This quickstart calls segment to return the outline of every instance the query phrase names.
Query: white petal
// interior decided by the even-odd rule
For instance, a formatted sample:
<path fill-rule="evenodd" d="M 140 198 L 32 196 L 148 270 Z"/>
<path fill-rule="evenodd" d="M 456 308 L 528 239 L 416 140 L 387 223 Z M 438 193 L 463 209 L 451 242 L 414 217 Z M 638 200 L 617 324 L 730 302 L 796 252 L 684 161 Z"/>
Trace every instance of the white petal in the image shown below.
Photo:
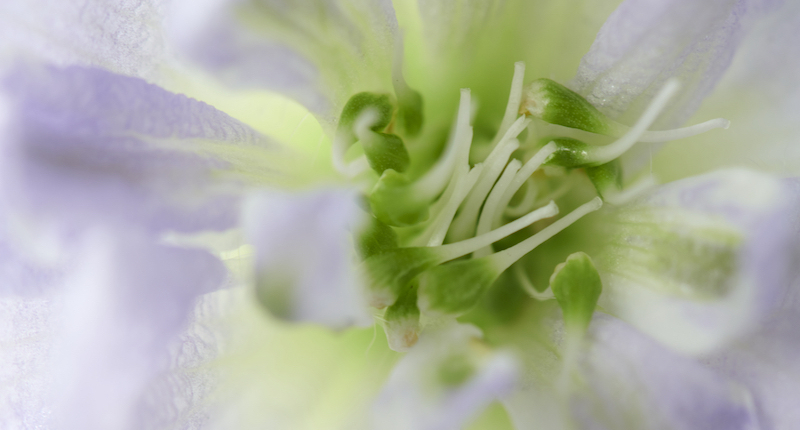
<path fill-rule="evenodd" d="M 749 394 L 758 410 L 762 428 L 785 429 L 792 429 L 800 427 L 800 410 L 796 407 L 800 392 L 800 364 L 797 359 L 800 352 L 800 338 L 797 333 L 797 328 L 800 323 L 800 315 L 795 304 L 793 309 L 788 309 L 775 313 L 759 330 L 746 340 L 729 349 L 719 352 L 706 360 L 710 366 L 740 383 L 749 390 Z"/>
<path fill-rule="evenodd" d="M 58 312 L 61 308 L 62 296 L 50 295 L 46 297 L 29 298 L 13 297 L 0 297 L 0 428 L 7 429 L 36 428 L 46 428 L 48 418 L 52 411 L 49 401 L 50 389 L 53 383 L 53 375 L 51 371 L 53 345 L 58 337 Z"/>
<path fill-rule="evenodd" d="M 518 376 L 518 363 L 515 357 L 505 352 L 490 353 L 483 351 L 487 356 L 480 357 L 478 351 L 471 350 L 470 343 L 481 334 L 475 327 L 454 324 L 425 332 L 418 343 L 395 367 L 386 384 L 373 405 L 371 429 L 394 429 L 445 430 L 460 429 L 492 402 L 502 398 L 513 390 Z M 447 383 L 443 373 L 464 371 L 463 380 Z M 461 368 L 467 360 L 469 369 Z"/>
<path fill-rule="evenodd" d="M 616 318 L 597 312 L 592 320 L 575 369 L 570 376 L 567 392 L 561 393 L 545 379 L 535 378 L 536 382 L 526 384 L 508 400 L 504 402 L 517 428 L 638 430 L 649 429 L 756 429 L 758 418 L 744 386 L 735 383 L 707 368 L 700 362 L 676 353 Z M 563 342 L 560 347 L 556 344 L 544 348 L 563 356 Z M 548 371 L 536 368 L 528 372 L 534 374 Z"/>
<path fill-rule="evenodd" d="M 0 59 L 5 60 L 19 56 L 36 59 L 59 65 L 77 64 L 102 67 L 117 73 L 153 79 L 160 78 L 159 69 L 166 57 L 164 40 L 161 27 L 163 5 L 161 0 L 127 0 L 114 2 L 99 0 L 32 0 L 23 2 L 7 1 L 0 3 Z"/>
<path fill-rule="evenodd" d="M 237 223 L 239 194 L 238 181 L 219 174 L 226 171 L 248 170 L 247 162 L 239 163 L 240 153 L 245 152 L 253 158 L 276 147 L 246 126 L 205 104 L 167 91 L 138 79 L 120 76 L 98 69 L 72 67 L 64 69 L 18 66 L 3 78 L 2 86 L 8 113 L 0 144 L 0 196 L 9 216 L 32 222 L 45 223 L 55 220 L 73 227 L 98 223 L 147 225 L 153 232 L 169 229 L 185 232 L 229 228 Z M 264 179 L 271 175 L 269 168 L 263 168 Z"/>
<path fill-rule="evenodd" d="M 607 20 L 589 51 L 583 58 L 571 86 L 602 111 L 615 119 L 627 111 L 630 115 L 619 118 L 624 122 L 632 120 L 639 114 L 668 78 L 675 77 L 681 79 L 681 91 L 657 122 L 654 128 L 675 126 L 684 122 L 699 106 L 702 101 L 712 90 L 729 65 L 742 38 L 755 21 L 762 15 L 766 6 L 757 1 L 711 0 L 699 2 L 691 0 L 626 0 Z"/>
<path fill-rule="evenodd" d="M 135 232 L 124 234 L 95 230 L 87 236 L 80 249 L 81 261 L 70 279 L 70 288 L 65 303 L 61 342 L 56 351 L 53 418 L 58 428 L 91 429 L 140 429 L 147 418 L 142 412 L 148 387 L 159 372 L 167 370 L 167 348 L 185 326 L 197 297 L 221 286 L 226 271 L 220 262 L 208 253 L 154 245 Z"/>
<path fill-rule="evenodd" d="M 343 190 L 330 190 L 301 194 L 265 191 L 252 194 L 245 203 L 242 222 L 246 239 L 255 248 L 256 294 L 260 301 L 277 316 L 294 321 L 314 322 L 336 328 L 341 328 L 351 325 L 368 325 L 373 322 L 366 310 L 366 302 L 362 293 L 361 281 L 356 274 L 353 246 L 349 238 L 351 228 L 358 227 L 364 215 L 357 205 L 355 193 Z"/>
<path fill-rule="evenodd" d="M 599 424 L 605 428 L 624 429 L 742 429 L 757 429 L 757 418 L 748 397 L 741 387 L 707 369 L 700 363 L 670 351 L 621 321 L 597 313 L 590 328 L 589 346 L 581 364 L 581 384 L 574 394 L 570 409 L 580 428 L 597 428 Z"/>
<path fill-rule="evenodd" d="M 723 166 L 738 165 L 795 177 L 800 174 L 800 152 L 796 143 L 800 137 L 800 124 L 795 115 L 800 107 L 800 82 L 795 71 L 800 69 L 800 47 L 797 30 L 800 26 L 800 3 L 787 1 L 783 6 L 760 22 L 744 40 L 728 71 L 695 117 L 698 121 L 720 116 L 731 120 L 731 127 L 723 133 L 704 135 L 671 143 L 665 147 L 654 161 L 659 177 L 666 179 L 684 177 Z"/>
<path fill-rule="evenodd" d="M 767 176 L 743 170 L 728 170 L 676 182 L 663 186 L 651 195 L 619 209 L 611 223 L 612 239 L 600 257 L 603 272 L 604 290 L 599 303 L 601 307 L 657 339 L 679 350 L 694 353 L 713 350 L 748 332 L 776 306 L 788 287 L 792 246 L 792 220 L 796 215 L 796 203 L 791 201 L 789 191 L 781 182 Z"/>
<path fill-rule="evenodd" d="M 225 82 L 236 87 L 258 87 L 276 90 L 293 97 L 313 112 L 334 118 L 349 96 L 358 91 L 391 91 L 391 70 L 397 24 L 391 4 L 384 0 L 366 2 L 349 0 L 300 2 L 221 0 L 203 0 L 202 4 L 189 0 L 181 0 L 173 3 L 167 24 L 171 40 L 180 51 L 192 60 L 211 71 Z"/>

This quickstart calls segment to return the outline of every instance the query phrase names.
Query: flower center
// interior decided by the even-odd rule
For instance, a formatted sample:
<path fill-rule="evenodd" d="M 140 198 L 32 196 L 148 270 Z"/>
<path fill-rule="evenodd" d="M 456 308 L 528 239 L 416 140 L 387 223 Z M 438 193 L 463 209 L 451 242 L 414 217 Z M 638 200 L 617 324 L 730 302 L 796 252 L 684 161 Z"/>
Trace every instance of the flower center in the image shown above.
<path fill-rule="evenodd" d="M 556 296 L 567 315 L 569 285 L 551 293 L 534 289 L 523 266 L 517 263 L 522 257 L 587 214 L 599 209 L 604 203 L 622 204 L 655 184 L 650 176 L 625 187 L 619 157 L 638 142 L 659 142 L 693 135 L 715 128 L 728 128 L 727 120 L 717 119 L 686 128 L 664 131 L 647 131 L 680 86 L 676 81 L 669 81 L 631 128 L 607 118 L 578 94 L 549 79 L 535 80 L 523 90 L 524 64 L 517 62 L 506 109 L 496 135 L 485 147 L 473 147 L 471 90 L 462 88 L 458 110 L 444 150 L 424 173 L 413 178 L 414 164 L 425 161 L 411 159 L 405 142 L 423 129 L 422 98 L 404 84 L 399 86 L 397 96 L 363 93 L 353 96 L 343 108 L 334 144 L 335 165 L 343 174 L 365 183 L 369 203 L 370 225 L 360 233 L 357 241 L 371 306 L 386 310 L 383 316 L 391 347 L 402 351 L 415 343 L 421 318 L 457 317 L 474 307 L 504 271 L 515 265 L 514 275 L 535 299 Z M 597 277 L 590 260 L 580 271 L 567 271 L 563 278 Z M 582 130 L 595 141 L 585 142 L 566 136 L 568 129 Z M 589 306 L 580 305 L 581 312 L 592 312 L 598 292 Z M 542 131 L 554 129 L 564 135 L 547 136 Z M 559 216 L 561 204 L 572 209 Z M 602 135 L 614 140 L 602 143 Z M 585 199 L 575 204 L 575 196 Z"/>

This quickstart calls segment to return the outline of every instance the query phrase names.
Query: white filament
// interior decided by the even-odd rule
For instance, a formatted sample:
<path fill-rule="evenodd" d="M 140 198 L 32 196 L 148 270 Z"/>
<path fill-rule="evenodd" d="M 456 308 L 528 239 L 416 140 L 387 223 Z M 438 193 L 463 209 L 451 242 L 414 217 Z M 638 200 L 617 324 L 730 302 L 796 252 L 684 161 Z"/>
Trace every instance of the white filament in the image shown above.
<path fill-rule="evenodd" d="M 557 206 L 553 201 L 548 204 L 518 219 L 499 228 L 479 236 L 454 243 L 443 245 L 437 247 L 437 252 L 441 258 L 441 262 L 448 261 L 470 253 L 489 245 L 510 235 L 522 229 L 539 220 L 557 215 L 559 211 Z"/>
<path fill-rule="evenodd" d="M 589 154 L 589 161 L 600 164 L 610 161 L 617 158 L 633 146 L 647 129 L 655 120 L 672 97 L 676 94 L 680 87 L 677 79 L 670 79 L 665 84 L 633 127 L 618 140 L 606 146 L 592 148 Z"/>
<path fill-rule="evenodd" d="M 451 236 L 454 240 L 462 240 L 473 236 L 475 226 L 481 206 L 506 165 L 511 154 L 519 147 L 519 143 L 516 139 L 506 142 L 502 142 L 484 163 L 485 168 L 481 174 L 476 185 L 470 192 L 464 203 L 461 211 L 454 221 Z"/>
<path fill-rule="evenodd" d="M 510 126 L 514 120 L 519 114 L 519 108 L 522 96 L 523 83 L 525 72 L 525 62 L 516 62 L 508 101 L 504 115 L 497 133 L 492 143 L 492 147 L 499 142 L 500 138 Z"/>
<path fill-rule="evenodd" d="M 463 157 L 464 146 L 468 149 L 471 143 L 473 131 L 470 125 L 471 103 L 470 89 L 462 89 L 455 130 L 444 153 L 437 163 L 421 178 L 412 185 L 414 194 L 420 196 L 420 200 L 432 201 L 443 191 L 452 175 L 458 160 Z"/>
<path fill-rule="evenodd" d="M 717 128 L 728 129 L 730 125 L 730 121 L 723 118 L 717 118 L 705 122 L 686 127 L 676 129 L 659 131 L 646 131 L 639 137 L 639 141 L 651 143 L 656 142 L 663 142 L 680 139 L 697 135 Z"/>
<path fill-rule="evenodd" d="M 515 206 L 506 206 L 503 214 L 510 217 L 517 217 L 523 215 L 533 209 L 538 193 L 538 189 L 533 181 L 533 177 L 529 177 L 526 182 L 528 186 L 520 202 Z"/>
<path fill-rule="evenodd" d="M 521 265 L 514 265 L 512 270 L 514 271 L 515 276 L 525 292 L 533 298 L 539 301 L 543 301 L 555 299 L 555 297 L 550 287 L 541 292 L 535 289 L 535 288 Z"/>
<path fill-rule="evenodd" d="M 489 232 L 492 228 L 495 215 L 504 192 L 513 179 L 522 164 L 519 160 L 513 159 L 508 165 L 490 193 L 483 207 L 476 230 L 476 235 L 480 235 Z M 492 250 L 491 246 L 487 246 L 476 251 L 472 257 L 479 258 L 491 254 Z"/>
<path fill-rule="evenodd" d="M 598 196 L 589 201 L 527 239 L 512 247 L 484 258 L 490 259 L 500 274 L 513 264 L 536 247 L 575 222 L 588 213 L 598 210 L 602 206 L 603 202 Z"/>
<path fill-rule="evenodd" d="M 498 202 L 498 207 L 505 208 L 524 182 L 528 180 L 535 171 L 539 169 L 546 159 L 558 149 L 554 142 L 550 142 L 541 149 L 532 157 L 525 164 L 517 173 L 504 192 Z M 503 211 L 498 211 L 496 217 L 491 221 L 494 225 L 498 224 Z"/>
<path fill-rule="evenodd" d="M 479 164 L 474 167 L 465 175 L 459 177 L 456 182 L 455 191 L 438 214 L 434 220 L 428 227 L 422 237 L 428 238 L 426 246 L 437 246 L 442 244 L 456 211 L 468 193 L 474 186 L 480 174 L 483 169 L 483 165 Z"/>
<path fill-rule="evenodd" d="M 654 176 L 649 175 L 632 185 L 627 189 L 618 193 L 612 194 L 604 197 L 605 201 L 613 205 L 622 205 L 634 199 L 649 190 L 655 187 L 658 183 Z"/>

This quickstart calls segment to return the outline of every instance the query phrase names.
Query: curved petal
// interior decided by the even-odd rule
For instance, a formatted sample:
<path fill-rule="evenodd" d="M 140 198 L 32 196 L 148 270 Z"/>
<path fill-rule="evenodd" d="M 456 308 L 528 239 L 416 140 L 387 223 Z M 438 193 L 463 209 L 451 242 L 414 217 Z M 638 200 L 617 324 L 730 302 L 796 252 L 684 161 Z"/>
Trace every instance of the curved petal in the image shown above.
<path fill-rule="evenodd" d="M 40 266 L 34 263 L 9 235 L 6 228 L 3 224 L 3 219 L 0 215 L 0 296 L 38 296 L 55 288 L 63 282 L 64 272 L 63 267 Z"/>
<path fill-rule="evenodd" d="M 474 327 L 454 324 L 446 327 L 426 332 L 406 356 L 398 362 L 383 389 L 376 399 L 372 411 L 373 419 L 371 429 L 401 429 L 442 430 L 463 428 L 465 424 L 490 403 L 509 394 L 515 386 L 519 371 L 517 360 L 510 354 L 503 352 L 491 353 L 473 350 L 469 343 L 480 336 L 480 331 Z"/>
<path fill-rule="evenodd" d="M 337 115 L 349 96 L 360 91 L 391 91 L 391 72 L 397 23 L 391 5 L 385 0 L 367 2 L 350 0 L 299 2 L 228 0 L 204 0 L 200 5 L 195 1 L 186 0 L 174 2 L 168 23 L 168 30 L 172 41 L 182 53 L 214 73 L 228 84 L 240 87 L 261 87 L 279 91 L 294 97 L 311 111 L 333 119 Z"/>
<path fill-rule="evenodd" d="M 676 354 L 619 320 L 596 313 L 590 327 L 587 349 L 581 361 L 577 387 L 569 404 L 572 415 L 579 428 L 648 429 L 746 429 L 757 428 L 757 417 L 743 389 L 694 360 Z"/>
<path fill-rule="evenodd" d="M 334 328 L 343 328 L 353 324 L 367 326 L 372 322 L 355 268 L 355 257 L 349 237 L 351 228 L 359 227 L 363 214 L 357 205 L 357 197 L 354 193 L 342 190 L 332 190 L 298 195 L 265 191 L 252 194 L 245 203 L 242 222 L 246 239 L 255 248 L 256 294 L 260 302 L 276 316 L 292 321 L 318 323 Z"/>
<path fill-rule="evenodd" d="M 758 24 L 743 42 L 727 73 L 696 115 L 699 121 L 713 117 L 722 116 L 731 120 L 731 128 L 714 140 L 703 135 L 671 143 L 663 148 L 653 163 L 656 173 L 663 179 L 670 180 L 725 166 L 742 165 L 783 175 L 800 176 L 800 153 L 796 144 L 800 136 L 800 124 L 795 117 L 800 105 L 800 83 L 795 72 L 800 68 L 800 43 L 796 29 L 800 27 L 800 3 L 787 1 L 785 6 L 778 9 Z"/>
<path fill-rule="evenodd" d="M 73 65 L 98 66 L 121 74 L 159 80 L 161 68 L 167 56 L 161 24 L 163 4 L 161 0 L 129 0 L 112 2 L 101 0 L 33 0 L 22 2 L 1 2 L 0 7 L 0 60 L 21 56 L 60 65 Z"/>
<path fill-rule="evenodd" d="M 598 305 L 653 337 L 679 350 L 695 353 L 713 350 L 748 332 L 778 304 L 788 287 L 793 246 L 792 223 L 797 211 L 797 203 L 787 198 L 789 191 L 781 182 L 767 176 L 743 170 L 727 170 L 679 181 L 663 186 L 651 195 L 621 208 L 610 217 L 610 239 L 600 258 L 605 288 Z"/>
<path fill-rule="evenodd" d="M 193 311 L 188 317 L 187 328 L 174 338 L 168 348 L 168 365 L 160 370 L 157 376 L 150 381 L 136 414 L 141 418 L 141 428 L 209 428 L 215 406 L 218 401 L 215 397 L 221 384 L 219 369 L 213 365 L 222 357 L 228 343 L 227 338 L 228 333 L 219 323 L 231 310 L 230 302 L 225 298 L 230 289 L 224 289 L 200 296 Z"/>
<path fill-rule="evenodd" d="M 778 429 L 792 429 L 800 426 L 800 412 L 796 407 L 797 400 L 800 396 L 800 364 L 797 359 L 800 349 L 800 338 L 797 328 L 800 323 L 800 314 L 795 303 L 794 309 L 787 309 L 776 313 L 755 333 L 743 342 L 709 357 L 706 361 L 710 367 L 721 372 L 746 387 L 753 402 L 759 413 L 759 420 L 763 428 Z"/>
<path fill-rule="evenodd" d="M 728 67 L 743 37 L 755 21 L 776 2 L 768 0 L 715 0 L 699 2 L 690 0 L 626 0 L 606 21 L 590 50 L 583 58 L 571 86 L 607 115 L 625 122 L 631 120 L 640 113 L 668 78 L 679 77 L 683 86 L 654 127 L 675 127 L 682 123 L 697 109 L 704 98 L 709 94 Z M 631 118 L 625 117 L 624 112 L 630 112 Z"/>
<path fill-rule="evenodd" d="M 187 322 L 197 297 L 219 287 L 225 278 L 226 270 L 217 259 L 204 251 L 188 250 L 155 245 L 135 232 L 123 233 L 94 230 L 87 235 L 79 251 L 80 261 L 75 272 L 71 274 L 69 292 L 65 301 L 61 334 L 63 340 L 56 350 L 53 419 L 59 428 L 106 429 L 110 428 L 127 429 L 140 428 L 145 417 L 141 412 L 148 385 L 161 371 L 166 370 L 169 344 L 174 341 Z"/>
<path fill-rule="evenodd" d="M 167 229 L 185 232 L 229 228 L 237 222 L 239 193 L 234 181 L 218 179 L 226 172 L 247 170 L 237 164 L 237 153 L 249 151 L 256 155 L 270 150 L 271 145 L 246 126 L 205 104 L 161 89 L 138 79 L 119 76 L 102 70 L 76 67 L 62 69 L 20 66 L 10 72 L 2 82 L 9 116 L 2 130 L 3 140 L 0 146 L 1 196 L 10 216 L 31 216 L 38 221 L 55 220 L 71 227 L 101 223 L 146 225 L 152 232 Z M 278 176 L 267 166 L 263 166 L 262 179 Z"/>
<path fill-rule="evenodd" d="M 57 338 L 58 314 L 63 297 L 54 295 L 46 297 L 28 298 L 0 296 L 0 428 L 8 429 L 46 427 L 50 405 L 48 401 L 49 390 L 53 383 L 53 376 L 51 370 L 53 346 Z"/>

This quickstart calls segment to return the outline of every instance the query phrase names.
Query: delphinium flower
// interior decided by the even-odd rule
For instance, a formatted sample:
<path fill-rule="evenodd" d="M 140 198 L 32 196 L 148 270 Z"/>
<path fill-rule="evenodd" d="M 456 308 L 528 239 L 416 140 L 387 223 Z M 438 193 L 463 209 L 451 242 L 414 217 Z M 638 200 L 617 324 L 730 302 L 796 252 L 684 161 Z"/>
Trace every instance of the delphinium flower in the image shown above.
<path fill-rule="evenodd" d="M 83 5 L 59 2 L 58 9 L 5 4 L 0 132 L 0 290 L 3 294 L 0 422 L 6 428 L 336 428 L 403 429 L 498 428 L 795 428 L 800 420 L 794 405 L 798 400 L 795 270 L 797 199 L 797 161 L 791 146 L 797 137 L 797 29 L 800 7 L 776 2 L 739 1 L 509 2 L 314 1 L 304 2 L 211 0 Z"/>

